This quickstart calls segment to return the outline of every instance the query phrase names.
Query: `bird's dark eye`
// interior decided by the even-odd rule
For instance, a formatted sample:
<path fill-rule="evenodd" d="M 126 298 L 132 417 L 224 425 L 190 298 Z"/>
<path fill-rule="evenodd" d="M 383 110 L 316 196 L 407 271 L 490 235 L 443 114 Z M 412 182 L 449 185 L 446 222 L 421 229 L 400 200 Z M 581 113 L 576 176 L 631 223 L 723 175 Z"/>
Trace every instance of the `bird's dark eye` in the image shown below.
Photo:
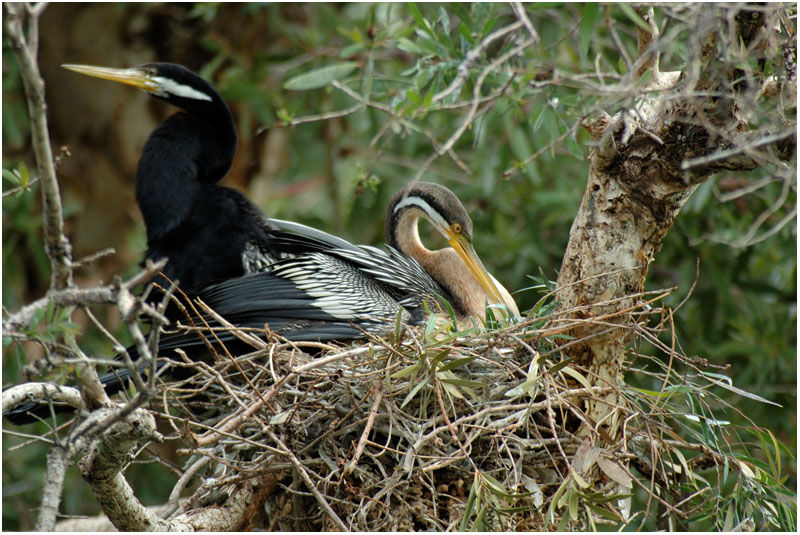
<path fill-rule="evenodd" d="M 462 227 L 460 223 L 452 223 L 451 225 L 451 229 L 454 234 L 461 234 L 462 231 Z"/>

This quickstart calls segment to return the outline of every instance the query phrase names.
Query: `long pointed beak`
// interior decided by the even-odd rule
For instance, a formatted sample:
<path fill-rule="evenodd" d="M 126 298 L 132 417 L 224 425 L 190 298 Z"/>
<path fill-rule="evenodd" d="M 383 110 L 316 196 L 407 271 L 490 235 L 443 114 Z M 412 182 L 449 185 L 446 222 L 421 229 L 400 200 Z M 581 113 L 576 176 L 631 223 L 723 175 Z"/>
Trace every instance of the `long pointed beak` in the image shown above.
<path fill-rule="evenodd" d="M 120 83 L 150 92 L 157 92 L 159 89 L 158 85 L 153 81 L 148 73 L 140 69 L 135 68 L 119 69 L 104 67 L 75 64 L 62 64 L 63 68 L 86 75 Z"/>
<path fill-rule="evenodd" d="M 492 277 L 485 268 L 469 242 L 461 236 L 453 234 L 448 228 L 447 233 L 449 243 L 466 265 L 476 279 L 486 292 L 493 304 L 504 304 L 512 315 L 516 309 L 516 303 L 513 307 L 503 299 L 502 294 L 497 287 Z"/>

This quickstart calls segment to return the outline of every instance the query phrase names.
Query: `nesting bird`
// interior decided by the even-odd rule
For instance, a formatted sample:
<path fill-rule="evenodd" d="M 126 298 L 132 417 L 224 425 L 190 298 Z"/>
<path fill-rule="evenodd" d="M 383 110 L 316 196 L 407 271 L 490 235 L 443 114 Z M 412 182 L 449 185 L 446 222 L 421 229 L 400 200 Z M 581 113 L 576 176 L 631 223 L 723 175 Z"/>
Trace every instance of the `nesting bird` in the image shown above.
<path fill-rule="evenodd" d="M 384 332 L 392 329 L 399 311 L 404 324 L 421 324 L 430 312 L 446 312 L 448 304 L 459 319 L 484 317 L 486 304 L 495 305 L 503 313 L 518 316 L 519 311 L 511 295 L 484 267 L 472 245 L 472 222 L 463 205 L 451 191 L 437 184 L 416 181 L 402 188 L 391 200 L 387 213 L 385 230 L 388 243 L 384 248 L 354 245 L 342 239 L 306 226 L 274 219 L 269 220 L 278 230 L 268 230 L 273 254 L 284 254 L 285 258 L 268 265 L 254 265 L 249 268 L 260 272 L 213 285 L 200 292 L 199 298 L 236 326 L 261 328 L 267 323 L 271 330 L 291 340 L 327 340 L 360 337 L 365 332 Z M 425 217 L 451 246 L 433 252 L 425 247 L 419 237 L 417 221 Z"/>
<path fill-rule="evenodd" d="M 231 168 L 237 146 L 237 134 L 232 114 L 218 92 L 200 76 L 180 65 L 168 63 L 148 63 L 133 68 L 121 69 L 69 64 L 62 67 L 79 73 L 132 86 L 183 110 L 171 116 L 151 133 L 143 148 L 136 175 L 136 198 L 147 229 L 147 250 L 144 257 L 153 261 L 169 258 L 163 272 L 171 281 L 180 281 L 181 289 L 190 294 L 213 282 L 246 274 L 243 257 L 246 248 L 256 246 L 265 251 L 268 240 L 264 232 L 269 226 L 262 212 L 239 191 L 218 184 Z"/>

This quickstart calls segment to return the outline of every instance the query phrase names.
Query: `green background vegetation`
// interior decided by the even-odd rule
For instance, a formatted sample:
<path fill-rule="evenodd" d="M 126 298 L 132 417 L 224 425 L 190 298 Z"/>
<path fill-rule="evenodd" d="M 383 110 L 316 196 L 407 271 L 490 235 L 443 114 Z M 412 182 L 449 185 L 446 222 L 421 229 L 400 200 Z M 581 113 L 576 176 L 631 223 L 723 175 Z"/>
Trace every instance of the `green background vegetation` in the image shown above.
<path fill-rule="evenodd" d="M 212 81 L 234 111 L 242 141 L 229 184 L 245 189 L 267 214 L 316 226 L 359 243 L 381 243 L 384 212 L 389 196 L 413 177 L 433 151 L 431 138 L 442 144 L 463 120 L 466 108 L 432 111 L 431 97 L 450 85 L 466 52 L 490 32 L 515 20 L 506 4 L 215 5 L 211 4 L 107 6 L 93 4 L 68 12 L 54 5 L 43 17 L 84 18 L 91 9 L 104 9 L 122 25 L 143 24 L 145 28 L 119 39 L 118 48 L 137 46 L 143 61 L 172 61 L 186 64 Z M 540 41 L 511 63 L 516 73 L 512 80 L 504 69 L 486 79 L 484 94 L 510 84 L 508 94 L 477 120 L 452 148 L 459 162 L 445 154 L 431 165 L 422 178 L 446 184 L 463 199 L 475 222 L 475 247 L 492 273 L 516 294 L 521 311 L 531 307 L 542 294 L 532 288 L 540 273 L 554 281 L 586 180 L 589 135 L 577 122 L 597 108 L 612 113 L 633 103 L 633 96 L 597 92 L 578 75 L 600 69 L 612 85 L 627 69 L 609 33 L 609 20 L 630 57 L 636 58 L 636 25 L 628 6 L 533 4 L 525 7 L 540 35 Z M 780 409 L 729 393 L 717 393 L 759 425 L 769 429 L 788 450 L 796 451 L 796 229 L 795 220 L 764 240 L 745 247 L 732 246 L 783 193 L 781 180 L 730 202 L 720 202 L 721 195 L 775 174 L 774 167 L 747 173 L 722 173 L 711 178 L 691 198 L 651 266 L 646 289 L 677 287 L 665 304 L 676 307 L 695 288 L 675 317 L 677 339 L 685 355 L 701 357 L 723 367 L 735 386 L 783 405 Z M 38 190 L 35 184 L 3 199 L 3 306 L 11 311 L 44 293 L 50 273 L 42 247 Z M 127 226 L 91 225 L 92 218 L 103 221 L 105 204 L 83 198 L 70 187 L 82 180 L 104 180 L 92 175 L 91 158 L 84 157 L 81 171 L 64 180 L 65 216 L 80 258 L 95 251 L 82 248 L 79 233 L 103 237 L 125 259 L 140 257 L 144 249 L 144 226 L 134 215 Z M 3 438 L 3 520 L 5 529 L 30 529 L 39 496 L 46 452 L 37 446 L 8 451 L 19 439 Z M 3 170 L 3 192 L 13 189 L 34 169 L 25 106 L 15 60 L 3 40 Z M 124 53 L 113 49 L 60 57 L 53 49 L 82 50 L 79 44 L 48 42 L 49 33 L 42 31 L 42 70 L 55 73 L 61 60 L 119 67 Z M 163 470 L 144 471 L 131 469 L 132 482 L 145 503 L 162 503 L 174 477 Z M 662 71 L 682 69 L 691 32 L 674 19 L 664 22 L 656 8 L 656 17 L 674 39 L 661 57 Z M 354 98 L 328 85 L 334 78 L 375 103 L 394 110 L 396 117 L 373 107 L 331 119 L 286 126 L 292 120 L 353 107 Z M 64 495 L 63 512 L 94 513 L 97 507 L 75 475 Z M 19 382 L 23 351 L 15 345 L 4 349 L 3 386 Z M 136 260 L 87 269 L 86 281 L 108 280 L 113 273 L 133 274 Z M 792 183 L 785 199 L 761 230 L 769 229 L 796 207 L 796 183 Z M 789 489 L 796 485 L 796 459 L 785 453 L 782 474 Z M 68 144 L 77 159 L 68 125 L 54 126 L 54 144 Z M 131 203 L 134 171 L 129 163 L 118 171 L 128 182 L 121 194 Z M 471 94 L 476 75 L 470 75 L 463 90 L 442 103 L 463 103 Z M 111 351 L 99 336 L 87 335 L 81 341 L 90 351 Z M 152 103 L 127 90 L 135 114 L 151 109 Z M 84 90 L 101 94 L 109 89 L 104 81 L 81 81 Z M 737 425 L 750 426 L 736 412 L 719 410 Z M 492 60 L 510 45 L 497 43 L 485 53 Z M 554 71 L 566 73 L 561 83 L 536 84 L 551 79 Z M 127 128 L 122 120 L 105 124 L 106 131 Z M 646 379 L 629 375 L 628 382 L 651 388 Z M 60 91 L 60 84 L 48 81 L 48 97 Z M 102 135 L 93 150 L 110 150 Z M 769 120 L 769 110 L 758 110 L 759 117 Z"/>

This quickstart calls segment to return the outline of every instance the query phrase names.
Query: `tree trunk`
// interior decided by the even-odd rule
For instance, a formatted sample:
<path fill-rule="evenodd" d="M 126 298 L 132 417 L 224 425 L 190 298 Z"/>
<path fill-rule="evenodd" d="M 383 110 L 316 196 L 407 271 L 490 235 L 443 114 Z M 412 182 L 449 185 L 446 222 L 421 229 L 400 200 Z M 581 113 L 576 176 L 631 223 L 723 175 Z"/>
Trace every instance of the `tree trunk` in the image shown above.
<path fill-rule="evenodd" d="M 652 7 L 644 17 L 651 26 L 651 33 L 639 31 L 639 65 L 650 65 L 650 81 L 638 94 L 656 93 L 655 97 L 643 97 L 632 110 L 624 110 L 611 117 L 606 114 L 587 125 L 593 143 L 587 187 L 574 222 L 558 279 L 557 299 L 565 321 L 580 322 L 568 334 L 581 341 L 564 347 L 564 352 L 583 368 L 594 385 L 616 387 L 612 393 L 587 402 L 586 410 L 589 420 L 608 441 L 619 439 L 620 412 L 613 408 L 624 402 L 618 388 L 622 384 L 625 356 L 637 318 L 631 314 L 641 309 L 648 268 L 680 210 L 697 187 L 713 173 L 723 169 L 750 170 L 772 161 L 794 159 L 795 133 L 789 130 L 747 132 L 741 109 L 748 109 L 746 100 L 760 97 L 764 90 L 741 88 L 734 85 L 734 70 L 726 63 L 709 66 L 709 47 L 713 47 L 730 17 L 714 12 L 704 14 L 716 23 L 707 25 L 708 35 L 698 36 L 696 58 L 688 64 L 706 66 L 689 74 L 658 72 L 658 34 L 652 18 Z M 751 25 L 736 24 L 737 31 L 746 33 L 752 49 L 766 49 L 769 39 L 768 22 L 773 17 L 758 11 L 759 27 L 754 31 Z"/>

